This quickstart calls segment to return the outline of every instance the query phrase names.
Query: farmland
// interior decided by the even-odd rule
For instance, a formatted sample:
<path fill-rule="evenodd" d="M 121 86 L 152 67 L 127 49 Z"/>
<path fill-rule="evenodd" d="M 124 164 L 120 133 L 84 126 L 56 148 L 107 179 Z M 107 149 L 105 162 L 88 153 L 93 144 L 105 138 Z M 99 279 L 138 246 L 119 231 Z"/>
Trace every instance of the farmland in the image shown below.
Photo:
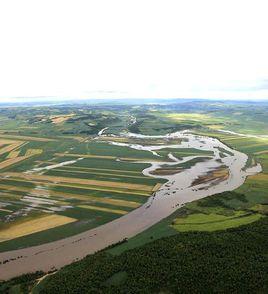
<path fill-rule="evenodd" d="M 17 249 L 15 248 L 35 245 L 51 241 L 93 228 L 116 218 L 135 209 L 147 201 L 150 195 L 166 181 L 162 179 L 156 179 L 143 175 L 142 171 L 149 166 L 148 161 L 154 160 L 159 161 L 168 160 L 169 149 L 160 149 L 158 158 L 151 152 L 132 149 L 122 146 L 116 146 L 108 143 L 112 139 L 117 142 L 141 143 L 140 139 L 125 139 L 119 136 L 104 136 L 98 139 L 98 132 L 109 124 L 109 132 L 117 135 L 127 129 L 132 130 L 131 115 L 124 106 L 119 109 L 122 113 L 119 119 L 111 110 L 96 109 L 90 110 L 86 107 L 83 111 L 70 108 L 62 108 L 54 109 L 46 108 L 32 108 L 30 116 L 28 110 L 23 108 L 13 109 L 11 115 L 8 109 L 3 109 L 1 116 L 2 125 L 0 133 L 1 144 L 0 149 L 0 168 L 1 206 L 0 216 L 4 223 L 3 228 L 17 222 L 24 222 L 24 218 L 37 216 L 41 214 L 63 216 L 72 218 L 76 221 L 36 232 L 10 240 L 1 240 L 0 245 L 0 250 Z M 171 150 L 177 157 L 189 156 L 201 154 L 210 154 L 199 150 L 191 149 Z M 160 139 L 146 142 L 160 145 L 167 142 Z M 170 144 L 178 144 L 178 140 L 170 139 Z M 57 166 L 46 170 L 46 166 Z M 69 160 L 73 163 L 65 165 Z"/>
<path fill-rule="evenodd" d="M 268 141 L 267 118 L 264 113 L 268 112 L 268 106 L 255 104 L 249 113 L 243 103 L 236 105 L 203 102 L 189 104 L 185 103 L 170 103 L 164 106 L 152 105 L 97 105 L 21 108 L 10 109 L 4 107 L 0 112 L 1 125 L 0 138 L 0 216 L 1 220 L 0 233 L 0 251 L 4 252 L 43 244 L 79 234 L 119 219 L 140 208 L 167 183 L 165 176 L 176 176 L 200 164 L 204 164 L 210 160 L 214 151 L 191 147 L 177 148 L 182 142 L 182 138 L 162 135 L 187 129 L 194 135 L 219 139 L 224 144 L 234 151 L 242 152 L 249 156 L 244 169 L 253 168 L 260 162 L 262 169 L 261 173 L 248 176 L 243 184 L 236 189 L 186 203 L 172 214 L 136 235 L 107 249 L 102 253 L 89 257 L 89 263 L 111 268 L 97 287 L 107 290 L 115 287 L 113 274 L 117 272 L 116 258 L 123 263 L 127 260 L 131 261 L 132 266 L 123 269 L 127 274 L 118 275 L 123 277 L 118 289 L 123 289 L 125 281 L 131 281 L 133 289 L 137 286 L 135 278 L 131 279 L 134 255 L 139 259 L 152 250 L 159 253 L 165 245 L 167 255 L 175 248 L 190 258 L 191 254 L 187 239 L 195 248 L 207 242 L 212 237 L 223 241 L 221 246 L 225 247 L 230 236 L 234 242 L 240 238 L 239 229 L 264 232 L 267 219 L 268 189 Z M 230 175 L 227 166 L 222 166 L 194 179 L 193 186 L 214 182 L 218 184 L 226 180 Z M 65 273 L 61 271 L 39 283 L 54 293 L 57 282 L 65 275 L 75 274 L 75 268 L 79 269 L 87 261 L 83 260 Z M 220 160 L 233 156 L 232 152 L 219 148 Z M 150 167 L 152 162 L 163 165 L 150 174 L 143 173 Z M 169 288 L 163 280 L 161 286 L 156 286 L 149 291 Z M 78 285 L 69 285 L 74 291 L 81 291 Z M 171 154 L 177 159 L 179 163 L 173 164 Z M 252 253 L 256 249 L 250 239 Z M 189 157 L 188 161 L 180 163 L 185 157 Z M 203 254 L 209 254 L 202 245 Z M 252 263 L 259 266 L 253 256 Z M 198 251 L 193 251 L 198 260 Z M 217 246 L 211 242 L 211 248 Z M 130 136 L 132 132 L 138 136 Z"/>
<path fill-rule="evenodd" d="M 84 142 L 79 142 L 75 139 L 69 139 L 46 138 L 25 136 L 15 135 L 16 141 L 6 141 L 12 137 L 4 135 L 0 165 L 1 207 L 0 215 L 4 223 L 0 226 L 4 236 L 7 230 L 16 229 L 17 223 L 23 223 L 24 227 L 32 224 L 26 221 L 28 217 L 38 220 L 39 214 L 44 214 L 49 217 L 53 216 L 69 218 L 73 221 L 60 224 L 56 220 L 53 226 L 52 218 L 48 227 L 42 226 L 36 231 L 24 229 L 25 234 L 21 234 L 13 238 L 0 238 L 0 250 L 14 249 L 23 246 L 29 246 L 51 241 L 89 229 L 117 218 L 142 205 L 152 193 L 153 188 L 160 182 L 142 175 L 142 171 L 147 165 L 143 161 L 147 154 L 140 155 L 136 152 L 123 154 L 124 148 L 110 147 L 112 156 L 104 155 L 105 145 L 108 150 L 108 143 L 100 143 L 100 148 L 98 153 L 98 143 L 89 138 Z M 44 170 L 40 173 L 31 172 L 31 170 L 62 163 L 69 160 L 74 160 L 73 164 L 60 166 L 50 170 Z M 129 161 L 135 162 L 140 160 L 141 162 L 128 165 Z M 122 154 L 121 161 L 115 161 Z M 83 156 L 83 160 L 75 160 Z M 148 158 L 152 156 L 148 153 Z"/>

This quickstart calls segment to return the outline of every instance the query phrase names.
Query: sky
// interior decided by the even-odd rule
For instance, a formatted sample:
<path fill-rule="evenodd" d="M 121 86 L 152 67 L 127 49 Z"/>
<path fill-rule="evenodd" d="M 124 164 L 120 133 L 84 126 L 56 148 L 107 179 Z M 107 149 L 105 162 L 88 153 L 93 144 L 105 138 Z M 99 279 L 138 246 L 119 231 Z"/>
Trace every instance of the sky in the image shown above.
<path fill-rule="evenodd" d="M 268 1 L 254 0 L 182 0 L 92 0 L 45 0 L 2 0 L 0 4 L 0 102 L 23 101 L 27 99 L 53 99 L 116 98 L 182 98 L 237 99 L 268 99 L 268 40 L 267 36 L 268 20 Z"/>

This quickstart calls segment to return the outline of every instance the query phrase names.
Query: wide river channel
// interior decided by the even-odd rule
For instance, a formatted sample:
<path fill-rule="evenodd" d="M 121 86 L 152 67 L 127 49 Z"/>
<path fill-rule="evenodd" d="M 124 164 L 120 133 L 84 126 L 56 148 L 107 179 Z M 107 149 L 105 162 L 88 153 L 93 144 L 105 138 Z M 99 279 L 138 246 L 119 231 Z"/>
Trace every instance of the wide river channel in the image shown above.
<path fill-rule="evenodd" d="M 212 155 L 206 156 L 206 159 L 190 166 L 188 169 L 182 169 L 179 173 L 168 175 L 151 175 L 152 172 L 164 166 L 179 165 L 195 158 L 205 156 L 189 156 L 182 158 L 177 158 L 171 153 L 168 154 L 169 159 L 165 162 L 156 159 L 149 162 L 150 166 L 143 171 L 144 175 L 167 179 L 166 183 L 148 199 L 147 203 L 127 214 L 115 220 L 95 228 L 67 238 L 37 246 L 0 253 L 0 279 L 5 280 L 25 273 L 34 272 L 38 270 L 47 271 L 54 269 L 58 269 L 64 266 L 126 238 L 130 238 L 142 232 L 171 214 L 186 203 L 212 195 L 236 189 L 243 184 L 247 176 L 261 172 L 261 167 L 258 163 L 255 167 L 245 168 L 248 159 L 248 155 L 232 149 L 216 139 L 209 137 L 194 135 L 187 131 L 183 131 L 161 136 L 146 136 L 128 133 L 121 135 L 128 138 L 151 139 L 172 139 L 180 139 L 182 143 L 174 145 L 163 145 L 149 146 L 145 145 L 111 142 L 109 143 L 139 150 L 146 150 L 152 152 L 156 155 L 158 150 L 167 148 L 172 149 L 185 148 L 193 148 L 205 151 L 211 151 Z M 225 166 L 229 172 L 228 176 L 224 180 L 210 183 L 206 182 L 192 185 L 199 177 L 205 176 L 209 173 L 221 167 Z"/>

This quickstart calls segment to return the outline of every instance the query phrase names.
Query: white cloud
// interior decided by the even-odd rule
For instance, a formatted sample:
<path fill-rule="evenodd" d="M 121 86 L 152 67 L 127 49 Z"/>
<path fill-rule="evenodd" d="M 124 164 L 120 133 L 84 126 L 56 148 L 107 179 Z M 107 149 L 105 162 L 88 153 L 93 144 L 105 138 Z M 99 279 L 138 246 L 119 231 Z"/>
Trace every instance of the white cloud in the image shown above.
<path fill-rule="evenodd" d="M 133 1 L 125 0 L 91 0 L 52 0 L 10 0 L 0 2 L 0 100 L 10 100 L 10 97 L 28 97 L 45 96 L 91 98 L 101 98 L 184 97 L 225 98 L 268 98 L 268 62 L 267 19 L 268 2 L 257 0 L 186 0 L 137 0 Z"/>

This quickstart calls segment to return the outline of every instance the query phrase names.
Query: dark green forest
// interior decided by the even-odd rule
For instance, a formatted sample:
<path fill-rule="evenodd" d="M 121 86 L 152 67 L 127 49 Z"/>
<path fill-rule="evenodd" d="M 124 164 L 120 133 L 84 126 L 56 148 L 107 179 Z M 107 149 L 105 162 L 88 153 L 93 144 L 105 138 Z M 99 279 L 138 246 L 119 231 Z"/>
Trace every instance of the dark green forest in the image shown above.
<path fill-rule="evenodd" d="M 174 236 L 164 238 L 134 249 L 125 252 L 118 256 L 114 256 L 104 251 L 87 257 L 80 261 L 68 266 L 46 279 L 35 288 L 34 293 L 169 293 L 267 293 L 268 289 L 268 218 L 264 217 L 257 222 L 234 229 L 209 233 L 197 232 L 180 233 Z"/>

